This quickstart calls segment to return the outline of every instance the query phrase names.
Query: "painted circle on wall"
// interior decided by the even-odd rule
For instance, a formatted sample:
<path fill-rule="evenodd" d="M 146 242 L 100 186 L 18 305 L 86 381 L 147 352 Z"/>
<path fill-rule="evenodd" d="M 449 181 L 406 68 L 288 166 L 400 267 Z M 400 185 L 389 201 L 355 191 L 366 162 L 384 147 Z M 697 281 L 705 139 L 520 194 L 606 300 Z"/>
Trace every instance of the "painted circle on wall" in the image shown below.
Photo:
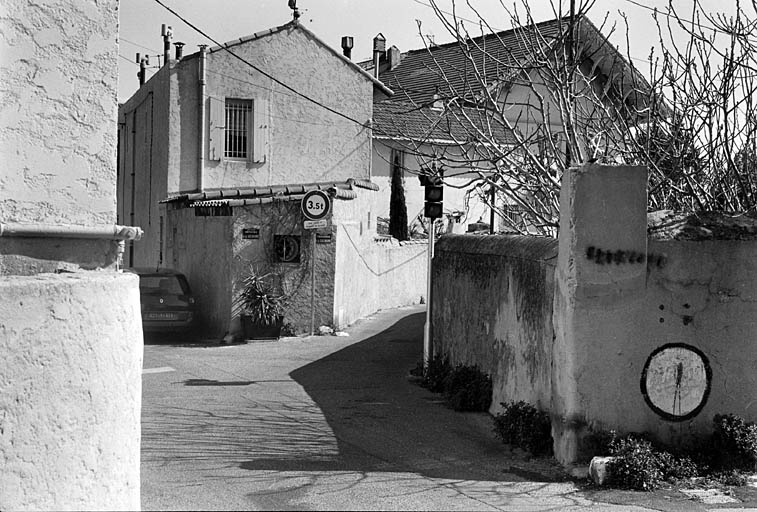
<path fill-rule="evenodd" d="M 662 417 L 671 421 L 684 421 L 697 415 L 705 405 L 710 392 L 712 373 L 708 360 L 702 351 L 695 347 L 684 343 L 671 343 L 660 347 L 651 353 L 643 369 L 641 379 L 641 391 L 645 400 L 652 410 Z"/>

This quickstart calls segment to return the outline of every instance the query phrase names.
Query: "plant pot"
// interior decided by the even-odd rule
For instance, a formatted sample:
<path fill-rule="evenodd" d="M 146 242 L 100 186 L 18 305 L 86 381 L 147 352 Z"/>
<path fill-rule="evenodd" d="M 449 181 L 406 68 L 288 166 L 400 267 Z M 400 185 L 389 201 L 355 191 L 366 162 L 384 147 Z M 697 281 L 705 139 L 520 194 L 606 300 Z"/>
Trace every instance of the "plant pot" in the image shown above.
<path fill-rule="evenodd" d="M 283 317 L 279 317 L 275 322 L 268 324 L 262 324 L 253 321 L 252 317 L 245 315 L 241 315 L 243 331 L 245 339 L 261 340 L 262 339 L 279 339 L 283 323 Z"/>

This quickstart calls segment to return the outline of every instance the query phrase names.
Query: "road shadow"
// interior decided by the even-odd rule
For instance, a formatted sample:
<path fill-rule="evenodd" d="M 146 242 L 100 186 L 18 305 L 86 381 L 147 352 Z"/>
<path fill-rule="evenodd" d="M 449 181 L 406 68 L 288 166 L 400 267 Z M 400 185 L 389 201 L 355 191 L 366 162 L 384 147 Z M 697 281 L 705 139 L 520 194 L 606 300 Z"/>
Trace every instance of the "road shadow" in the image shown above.
<path fill-rule="evenodd" d="M 196 348 L 217 347 L 224 344 L 222 339 L 215 337 L 209 337 L 196 332 L 143 332 L 143 340 L 145 345 L 153 345 Z"/>
<path fill-rule="evenodd" d="M 291 372 L 289 376 L 303 388 L 331 431 L 327 443 L 336 443 L 325 457 L 319 450 L 284 451 L 273 457 L 256 457 L 240 464 L 244 470 L 304 471 L 412 472 L 428 477 L 458 480 L 513 482 L 552 482 L 565 480 L 564 473 L 553 459 L 534 459 L 501 443 L 493 434 L 491 418 L 487 413 L 457 413 L 446 407 L 439 396 L 408 381 L 409 370 L 422 358 L 422 337 L 425 312 L 408 315 L 378 334 L 340 350 Z M 311 441 L 319 441 L 316 435 Z"/>

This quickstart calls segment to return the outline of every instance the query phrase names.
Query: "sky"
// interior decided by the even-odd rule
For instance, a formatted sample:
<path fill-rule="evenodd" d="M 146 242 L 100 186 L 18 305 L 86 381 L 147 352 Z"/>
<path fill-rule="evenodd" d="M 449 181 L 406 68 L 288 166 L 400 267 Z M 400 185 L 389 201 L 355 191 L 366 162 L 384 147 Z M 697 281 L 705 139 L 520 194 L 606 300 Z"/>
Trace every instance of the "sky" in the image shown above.
<path fill-rule="evenodd" d="M 427 0 L 297 0 L 301 15 L 300 21 L 325 42 L 341 52 L 341 37 L 347 34 L 354 37 L 353 59 L 358 61 L 370 58 L 373 38 L 380 32 L 387 38 L 387 48 L 394 44 L 402 51 L 425 47 L 422 35 L 431 35 L 438 45 L 454 39 L 438 19 Z M 185 42 L 185 54 L 194 53 L 201 43 L 212 44 L 153 0 L 120 0 L 119 103 L 126 100 L 138 89 L 136 53 L 150 54 L 150 66 L 157 66 L 157 55 L 162 55 L 161 23 L 172 26 L 174 42 Z M 219 42 L 224 42 L 284 24 L 292 20 L 292 12 L 284 0 L 160 0 Z M 618 25 L 609 39 L 626 54 L 626 29 L 621 12 L 627 16 L 630 53 L 637 67 L 644 68 L 644 60 L 657 39 L 657 32 L 652 19 L 652 9 L 665 10 L 669 0 L 596 0 L 588 16 L 599 27 L 607 15 L 606 35 L 614 22 Z M 525 15 L 524 0 L 468 0 L 492 27 L 498 30 L 511 29 L 511 21 L 503 6 L 510 8 L 515 5 L 520 16 Z M 562 1 L 562 11 L 568 13 L 568 0 L 526 0 L 535 22 L 555 18 L 553 6 Z M 700 0 L 705 11 L 733 14 L 736 0 Z M 478 17 L 466 5 L 465 0 L 455 2 L 457 14 L 473 28 Z M 452 12 L 453 0 L 438 0 L 438 5 L 448 13 Z M 674 4 L 685 10 L 692 0 L 674 0 Z M 148 69 L 148 79 L 156 70 Z"/>

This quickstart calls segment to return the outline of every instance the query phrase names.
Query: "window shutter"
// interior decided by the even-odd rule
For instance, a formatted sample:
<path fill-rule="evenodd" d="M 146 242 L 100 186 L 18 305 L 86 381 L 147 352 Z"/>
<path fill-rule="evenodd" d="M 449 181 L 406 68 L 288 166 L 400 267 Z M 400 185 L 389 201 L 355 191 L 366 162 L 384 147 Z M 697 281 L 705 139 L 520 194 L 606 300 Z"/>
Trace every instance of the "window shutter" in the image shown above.
<path fill-rule="evenodd" d="M 262 99 L 256 99 L 253 103 L 252 128 L 251 132 L 252 146 L 252 161 L 256 163 L 262 163 L 266 161 L 266 157 L 268 146 L 267 100 Z"/>
<path fill-rule="evenodd" d="M 224 155 L 225 125 L 225 103 L 224 99 L 209 97 L 208 105 L 209 109 L 208 115 L 209 119 L 208 142 L 208 158 L 211 160 L 220 161 Z"/>

